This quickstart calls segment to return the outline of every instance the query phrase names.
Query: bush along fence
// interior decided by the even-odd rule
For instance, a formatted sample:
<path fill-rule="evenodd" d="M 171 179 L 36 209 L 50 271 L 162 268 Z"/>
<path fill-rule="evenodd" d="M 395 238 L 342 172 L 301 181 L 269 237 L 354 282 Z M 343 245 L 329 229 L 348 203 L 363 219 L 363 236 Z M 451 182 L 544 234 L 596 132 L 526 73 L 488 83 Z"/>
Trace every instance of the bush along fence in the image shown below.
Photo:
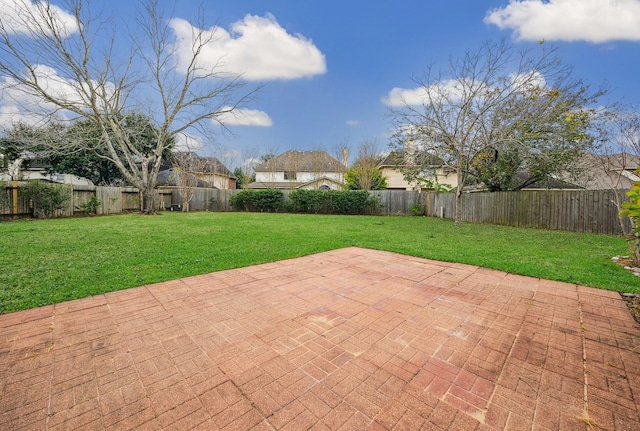
<path fill-rule="evenodd" d="M 190 202 L 190 211 L 245 211 L 356 214 L 410 215 L 437 217 L 451 219 L 454 213 L 455 199 L 453 193 L 417 192 L 392 190 L 372 191 L 268 190 L 223 190 L 198 188 Z M 462 222 L 499 224 L 503 225 L 619 235 L 623 232 L 615 197 L 625 194 L 611 190 L 543 190 L 539 191 L 480 193 L 465 194 L 462 198 Z M 66 199 L 61 208 L 49 213 L 52 217 L 63 217 L 84 214 L 113 214 L 140 211 L 140 195 L 136 188 L 127 187 L 61 186 Z M 26 183 L 0 184 L 0 220 L 22 217 L 47 216 L 41 211 L 36 211 L 36 204 L 24 187 Z M 158 190 L 158 207 L 165 210 L 181 210 L 182 199 L 177 188 L 163 188 Z M 624 219 L 625 227 L 629 227 L 629 220 Z"/>
<path fill-rule="evenodd" d="M 275 212 L 279 211 L 303 213 L 326 214 L 372 214 L 377 213 L 377 200 L 366 191 L 346 190 L 339 191 L 331 190 L 307 190 L 300 189 L 292 191 L 268 190 L 243 190 L 231 197 L 230 204 L 235 210 L 244 211 L 258 211 Z"/>

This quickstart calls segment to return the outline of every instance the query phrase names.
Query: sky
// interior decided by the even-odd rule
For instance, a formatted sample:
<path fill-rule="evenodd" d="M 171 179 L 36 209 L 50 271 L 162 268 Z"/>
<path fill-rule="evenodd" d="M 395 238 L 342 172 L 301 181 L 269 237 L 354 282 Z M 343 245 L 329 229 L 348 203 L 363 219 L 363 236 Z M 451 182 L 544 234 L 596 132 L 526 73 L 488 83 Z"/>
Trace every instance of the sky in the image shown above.
<path fill-rule="evenodd" d="M 640 106 L 640 0 L 462 0 L 440 1 L 408 0 L 346 0 L 301 1 L 285 0 L 181 1 L 159 1 L 175 12 L 170 24 L 179 49 L 193 29 L 189 21 L 205 3 L 205 30 L 217 27 L 216 44 L 206 48 L 206 58 L 222 59 L 231 72 L 241 73 L 248 89 L 263 85 L 254 100 L 234 115 L 223 117 L 229 130 L 213 136 L 216 146 L 207 150 L 231 165 L 239 165 L 244 158 L 293 150 L 326 150 L 333 154 L 338 147 L 348 145 L 353 154 L 363 141 L 376 142 L 381 150 L 387 147 L 393 126 L 389 115 L 394 93 L 416 89 L 416 80 L 432 65 L 446 67 L 449 58 L 458 58 L 486 41 L 510 40 L 517 46 L 533 46 L 543 41 L 558 47 L 563 61 L 573 66 L 575 75 L 594 87 L 605 85 L 609 91 L 606 99 Z M 135 14 L 136 0 L 92 0 L 92 8 L 109 10 L 117 20 L 130 21 Z M 22 115 L 4 80 L 0 82 L 0 126 L 4 126 Z M 0 9 L 9 17 L 15 0 L 0 0 Z"/>

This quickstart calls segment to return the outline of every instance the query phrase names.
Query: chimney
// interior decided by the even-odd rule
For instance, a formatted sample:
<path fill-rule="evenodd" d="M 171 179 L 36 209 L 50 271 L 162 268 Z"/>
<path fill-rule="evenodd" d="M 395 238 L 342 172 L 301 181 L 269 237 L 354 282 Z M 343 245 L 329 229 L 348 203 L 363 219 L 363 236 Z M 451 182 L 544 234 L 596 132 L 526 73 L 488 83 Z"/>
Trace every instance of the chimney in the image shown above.
<path fill-rule="evenodd" d="M 341 153 L 342 159 L 341 161 L 346 170 L 348 168 L 349 156 L 349 151 L 347 147 L 343 147 Z"/>

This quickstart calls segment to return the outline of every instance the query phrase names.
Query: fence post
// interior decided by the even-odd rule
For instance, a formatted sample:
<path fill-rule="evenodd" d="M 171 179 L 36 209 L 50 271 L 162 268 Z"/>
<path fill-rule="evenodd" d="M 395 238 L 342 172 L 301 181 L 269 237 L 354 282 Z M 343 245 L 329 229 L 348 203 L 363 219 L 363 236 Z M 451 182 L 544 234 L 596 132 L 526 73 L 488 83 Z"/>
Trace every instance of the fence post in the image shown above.
<path fill-rule="evenodd" d="M 19 207 L 18 200 L 18 182 L 14 180 L 13 182 L 12 180 L 12 206 L 13 218 L 16 219 L 18 218 Z"/>

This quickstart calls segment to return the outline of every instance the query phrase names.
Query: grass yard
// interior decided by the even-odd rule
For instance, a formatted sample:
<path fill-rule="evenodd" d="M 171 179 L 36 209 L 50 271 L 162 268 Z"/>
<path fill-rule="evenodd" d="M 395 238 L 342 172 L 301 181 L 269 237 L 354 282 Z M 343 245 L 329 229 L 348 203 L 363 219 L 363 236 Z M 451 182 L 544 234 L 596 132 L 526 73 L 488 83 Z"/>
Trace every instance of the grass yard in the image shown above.
<path fill-rule="evenodd" d="M 167 212 L 160 216 L 126 215 L 0 223 L 0 313 L 6 313 L 141 285 L 204 273 L 268 262 L 349 246 L 356 246 L 389 251 L 426 258 L 478 265 L 514 273 L 627 292 L 640 292 L 640 279 L 611 262 L 611 256 L 627 254 L 627 246 L 621 238 L 612 236 L 536 230 L 487 225 L 465 224 L 458 226 L 447 220 L 417 217 L 321 216 L 314 215 L 204 212 L 184 214 Z"/>

